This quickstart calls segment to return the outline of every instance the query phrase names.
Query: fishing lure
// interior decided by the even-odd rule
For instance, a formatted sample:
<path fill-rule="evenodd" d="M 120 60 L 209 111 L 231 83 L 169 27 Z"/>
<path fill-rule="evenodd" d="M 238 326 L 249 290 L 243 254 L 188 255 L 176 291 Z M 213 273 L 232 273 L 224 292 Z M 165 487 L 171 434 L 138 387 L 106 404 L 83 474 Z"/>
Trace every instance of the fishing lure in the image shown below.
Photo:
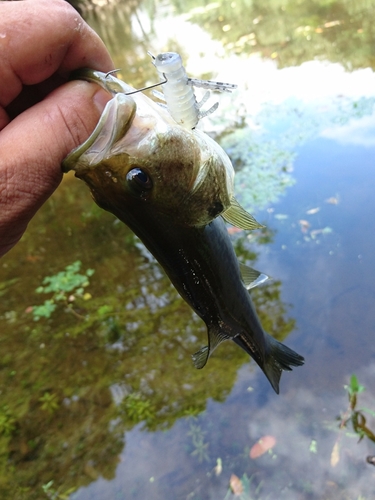
<path fill-rule="evenodd" d="M 219 103 L 215 103 L 212 107 L 205 111 L 201 111 L 202 106 L 208 99 L 210 95 L 209 90 L 217 90 L 230 92 L 235 89 L 237 85 L 220 82 L 201 80 L 189 78 L 182 63 L 181 56 L 177 53 L 169 52 L 159 54 L 156 58 L 149 53 L 154 60 L 154 64 L 160 76 L 165 82 L 161 82 L 163 90 L 163 94 L 159 93 L 154 93 L 157 97 L 165 100 L 168 111 L 173 118 L 178 124 L 187 129 L 191 129 L 195 128 L 201 118 L 210 114 L 217 109 Z M 193 87 L 199 87 L 209 89 L 200 102 L 197 102 Z"/>

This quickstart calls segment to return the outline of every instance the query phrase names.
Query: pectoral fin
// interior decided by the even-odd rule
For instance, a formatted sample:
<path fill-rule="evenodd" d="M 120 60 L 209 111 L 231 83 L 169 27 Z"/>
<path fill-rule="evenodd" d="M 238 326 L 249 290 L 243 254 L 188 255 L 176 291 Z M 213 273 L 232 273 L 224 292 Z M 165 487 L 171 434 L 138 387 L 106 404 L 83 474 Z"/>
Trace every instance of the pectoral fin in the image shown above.
<path fill-rule="evenodd" d="M 207 362 L 208 359 L 211 354 L 221 342 L 230 339 L 230 337 L 221 332 L 216 325 L 208 327 L 208 337 L 209 345 L 203 347 L 198 351 L 192 355 L 193 362 L 195 367 L 199 369 L 203 368 Z"/>
<path fill-rule="evenodd" d="M 232 197 L 230 207 L 225 211 L 221 215 L 225 221 L 239 228 L 247 230 L 252 230 L 264 227 L 264 226 L 257 222 L 254 217 L 250 214 L 238 203 L 236 199 Z"/>
<path fill-rule="evenodd" d="M 266 275 L 246 265 L 239 262 L 240 271 L 245 288 L 249 290 L 265 282 L 265 281 L 270 278 Z"/>

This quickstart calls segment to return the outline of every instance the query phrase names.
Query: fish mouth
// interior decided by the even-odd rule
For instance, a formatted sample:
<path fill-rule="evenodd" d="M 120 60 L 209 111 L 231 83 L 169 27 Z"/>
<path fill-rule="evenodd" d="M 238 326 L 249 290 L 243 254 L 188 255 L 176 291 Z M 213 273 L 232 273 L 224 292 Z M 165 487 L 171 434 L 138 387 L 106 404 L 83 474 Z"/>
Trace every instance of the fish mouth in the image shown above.
<path fill-rule="evenodd" d="M 99 183 L 105 183 L 105 176 L 110 177 L 114 183 L 119 182 L 117 188 L 121 185 L 127 195 L 126 177 L 129 169 L 138 168 L 153 178 L 153 190 L 143 194 L 143 198 L 152 201 L 156 210 L 178 219 L 180 223 L 188 226 L 203 227 L 220 215 L 228 222 L 242 229 L 251 230 L 262 227 L 257 221 L 240 206 L 233 196 L 233 168 L 229 158 L 223 149 L 211 138 L 199 130 L 190 131 L 178 126 L 168 112 L 146 96 L 110 74 L 87 69 L 76 71 L 74 77 L 97 83 L 114 96 L 106 105 L 98 123 L 93 132 L 85 142 L 73 150 L 62 162 L 63 173 L 74 169 L 77 176 L 88 183 L 94 194 L 102 189 Z M 111 205 L 111 187 L 109 186 L 107 201 L 100 204 L 108 210 Z"/>
<path fill-rule="evenodd" d="M 72 79 L 80 79 L 98 84 L 114 97 L 106 105 L 95 129 L 86 141 L 69 153 L 62 163 L 63 173 L 74 169 L 78 174 L 81 168 L 93 168 L 112 156 L 125 153 L 131 155 L 141 156 L 149 153 L 151 147 L 154 142 L 155 129 L 160 133 L 165 133 L 167 125 L 172 124 L 173 120 L 165 110 L 132 87 L 108 73 L 104 73 L 86 68 L 73 72 Z"/>
<path fill-rule="evenodd" d="M 73 150 L 62 162 L 62 169 L 64 173 L 74 169 L 78 174 L 81 169 L 86 169 L 93 168 L 112 155 L 112 148 L 127 132 L 130 128 L 136 112 L 136 104 L 131 97 L 122 93 L 117 93 L 106 105 L 100 119 L 93 132 L 85 142 Z"/>

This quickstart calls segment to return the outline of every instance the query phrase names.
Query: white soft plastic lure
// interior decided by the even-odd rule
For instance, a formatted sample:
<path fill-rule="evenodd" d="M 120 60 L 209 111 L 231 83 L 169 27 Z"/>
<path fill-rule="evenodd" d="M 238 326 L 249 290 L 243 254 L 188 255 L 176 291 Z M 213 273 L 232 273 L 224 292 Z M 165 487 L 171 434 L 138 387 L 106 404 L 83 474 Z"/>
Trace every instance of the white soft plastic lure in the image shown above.
<path fill-rule="evenodd" d="M 163 94 L 157 93 L 157 97 L 164 99 L 168 110 L 173 119 L 181 126 L 190 130 L 196 127 L 200 119 L 215 111 L 219 104 L 215 103 L 209 110 L 201 112 L 200 108 L 207 100 L 210 95 L 208 91 L 200 103 L 197 102 L 193 87 L 199 87 L 211 90 L 217 90 L 230 92 L 236 88 L 237 85 L 220 82 L 192 79 L 187 76 L 181 57 L 178 53 L 170 52 L 166 52 L 153 57 L 155 65 L 160 77 L 165 81 L 162 84 Z"/>

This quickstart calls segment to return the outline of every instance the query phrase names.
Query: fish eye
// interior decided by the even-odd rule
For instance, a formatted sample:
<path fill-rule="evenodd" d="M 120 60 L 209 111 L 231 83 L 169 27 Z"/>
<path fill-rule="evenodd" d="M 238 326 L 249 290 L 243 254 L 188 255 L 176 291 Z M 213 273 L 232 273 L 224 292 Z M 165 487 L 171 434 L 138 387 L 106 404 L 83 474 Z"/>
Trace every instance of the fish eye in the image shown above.
<path fill-rule="evenodd" d="M 152 181 L 149 175 L 143 170 L 139 168 L 134 168 L 128 172 L 126 176 L 126 179 L 130 185 L 136 192 L 140 194 L 145 191 L 150 191 L 153 186 Z"/>

